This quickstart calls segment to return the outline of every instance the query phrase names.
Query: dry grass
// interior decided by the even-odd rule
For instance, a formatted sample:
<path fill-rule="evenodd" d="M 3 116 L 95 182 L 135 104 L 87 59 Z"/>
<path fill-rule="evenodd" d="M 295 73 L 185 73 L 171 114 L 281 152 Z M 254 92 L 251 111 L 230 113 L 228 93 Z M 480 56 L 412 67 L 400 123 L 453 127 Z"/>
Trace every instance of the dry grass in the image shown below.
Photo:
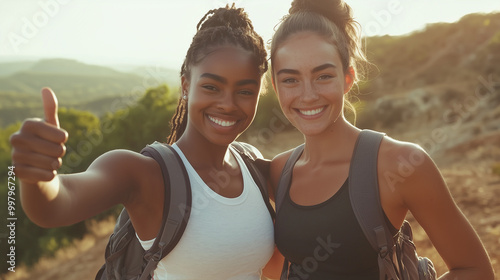
<path fill-rule="evenodd" d="M 100 267 L 104 262 L 104 253 L 108 238 L 113 229 L 115 223 L 114 219 L 110 219 L 98 222 L 92 223 L 90 233 L 80 240 L 75 241 L 73 245 L 58 251 L 55 257 L 51 258 L 42 258 L 33 268 L 21 267 L 17 268 L 15 273 L 7 273 L 4 280 L 26 280 L 30 279 L 45 280 L 56 280 L 58 279 L 71 280 L 94 279 L 95 275 Z"/>

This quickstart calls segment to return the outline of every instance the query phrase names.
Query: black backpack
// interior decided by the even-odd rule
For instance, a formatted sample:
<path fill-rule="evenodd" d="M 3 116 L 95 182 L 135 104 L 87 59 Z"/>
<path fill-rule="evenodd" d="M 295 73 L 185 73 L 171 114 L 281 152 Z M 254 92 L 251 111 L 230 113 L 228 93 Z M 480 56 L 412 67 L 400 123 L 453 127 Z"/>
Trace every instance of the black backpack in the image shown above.
<path fill-rule="evenodd" d="M 95 280 L 143 280 L 150 279 L 160 260 L 168 254 L 176 246 L 184 231 L 189 218 L 192 199 L 189 178 L 181 159 L 174 149 L 168 145 L 156 142 L 142 149 L 141 154 L 154 158 L 160 165 L 165 185 L 165 195 L 163 215 L 161 228 L 150 250 L 144 250 L 136 236 L 135 232 L 127 212 L 124 208 L 118 218 L 113 232 L 110 237 L 105 252 L 105 263 L 97 273 Z M 234 142 L 230 145 L 240 154 L 261 192 L 273 220 L 275 216 L 273 208 L 269 201 L 266 176 L 268 172 L 268 162 L 258 158 L 253 147 L 247 143 Z"/>
<path fill-rule="evenodd" d="M 418 256 L 413 241 L 412 231 L 409 222 L 405 220 L 398 233 L 396 241 L 391 234 L 385 219 L 379 197 L 377 162 L 379 146 L 385 134 L 369 130 L 363 130 L 358 138 L 351 161 L 349 173 L 349 191 L 352 207 L 356 217 L 364 233 L 374 250 L 378 252 L 378 262 L 380 274 L 379 280 L 433 280 L 437 279 L 435 270 L 432 261 L 427 258 Z M 286 193 L 287 188 L 290 184 L 293 167 L 303 151 L 305 145 L 303 144 L 294 149 L 283 169 L 276 195 L 276 212 L 278 212 Z M 286 258 L 280 280 L 286 280 L 288 276 L 289 262 Z"/>

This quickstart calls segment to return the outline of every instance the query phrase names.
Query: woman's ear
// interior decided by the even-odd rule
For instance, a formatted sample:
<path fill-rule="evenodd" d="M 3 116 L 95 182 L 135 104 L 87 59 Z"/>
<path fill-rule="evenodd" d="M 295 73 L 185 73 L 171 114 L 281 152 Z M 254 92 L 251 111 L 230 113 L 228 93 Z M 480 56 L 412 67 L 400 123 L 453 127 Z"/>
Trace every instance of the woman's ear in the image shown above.
<path fill-rule="evenodd" d="M 344 94 L 348 93 L 351 89 L 353 85 L 356 78 L 356 74 L 354 69 L 351 65 L 347 70 L 347 73 L 345 74 L 344 93 Z"/>
<path fill-rule="evenodd" d="M 185 100 L 186 98 L 187 100 L 187 96 L 189 91 L 189 79 L 184 75 L 182 75 L 181 78 L 181 94 Z M 185 95 L 185 99 L 184 97 Z"/>

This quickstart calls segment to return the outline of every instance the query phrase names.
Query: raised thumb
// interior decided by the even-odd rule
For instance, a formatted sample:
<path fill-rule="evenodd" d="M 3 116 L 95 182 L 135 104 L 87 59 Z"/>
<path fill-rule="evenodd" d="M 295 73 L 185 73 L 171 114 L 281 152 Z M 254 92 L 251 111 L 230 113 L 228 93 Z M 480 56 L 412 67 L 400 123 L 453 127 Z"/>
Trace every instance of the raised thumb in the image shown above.
<path fill-rule="evenodd" d="M 44 111 L 45 121 L 59 128 L 60 127 L 57 113 L 58 109 L 58 103 L 57 98 L 54 92 L 49 88 L 43 88 L 42 91 L 42 96 Z"/>

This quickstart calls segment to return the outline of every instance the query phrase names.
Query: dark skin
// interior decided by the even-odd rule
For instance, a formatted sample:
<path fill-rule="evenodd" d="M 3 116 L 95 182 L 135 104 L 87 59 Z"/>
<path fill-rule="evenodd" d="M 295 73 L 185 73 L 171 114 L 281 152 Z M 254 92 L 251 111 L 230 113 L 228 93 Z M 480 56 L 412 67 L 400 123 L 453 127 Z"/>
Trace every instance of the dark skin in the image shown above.
<path fill-rule="evenodd" d="M 344 95 L 351 89 L 355 75 L 352 68 L 343 68 L 336 46 L 313 32 L 300 32 L 289 37 L 276 52 L 276 57 L 273 63 L 274 76 L 273 84 L 277 92 L 283 112 L 295 127 L 305 135 L 305 149 L 293 170 L 294 174 L 290 189 L 290 198 L 299 205 L 316 205 L 333 196 L 340 188 L 347 177 L 353 150 L 360 131 L 346 120 L 343 114 Z M 450 279 L 493 279 L 494 275 L 488 256 L 477 234 L 455 203 L 437 167 L 427 153 L 417 145 L 384 137 L 380 147 L 378 161 L 378 181 L 382 207 L 394 228 L 400 228 L 409 210 L 425 231 L 450 270 L 438 279 Z M 277 185 L 281 171 L 291 152 L 287 152 L 274 157 L 271 166 L 271 178 L 273 187 Z"/>
<path fill-rule="evenodd" d="M 151 207 L 163 204 L 163 195 L 151 195 L 155 191 L 163 193 L 160 167 L 152 159 L 130 151 L 118 150 L 109 152 L 101 156 L 93 162 L 85 172 L 68 175 L 57 175 L 56 170 L 61 164 L 65 149 L 64 145 L 68 136 L 66 132 L 60 128 L 57 116 L 57 100 L 55 95 L 49 88 L 44 88 L 42 92 L 45 114 L 45 121 L 37 119 L 26 120 L 19 131 L 10 137 L 13 148 L 12 156 L 16 169 L 16 173 L 21 183 L 21 200 L 24 210 L 32 221 L 43 227 L 54 227 L 70 225 L 93 216 L 116 204 L 121 203 L 130 209 L 132 221 L 138 226 L 144 226 L 141 234 L 145 235 L 149 232 L 158 231 L 161 218 L 158 214 L 160 207 Z M 145 219 L 136 219 L 148 210 L 151 215 L 143 215 Z M 146 198 L 151 199 L 152 203 L 139 203 Z M 153 176 L 141 176 L 141 174 L 153 174 Z M 148 207 L 142 211 L 140 206 Z"/>
<path fill-rule="evenodd" d="M 227 150 L 227 146 L 240 134 L 247 128 L 253 119 L 258 100 L 260 85 L 260 77 L 257 71 L 249 71 L 249 69 L 257 70 L 257 65 L 248 57 L 238 56 L 234 54 L 237 50 L 232 47 L 221 47 L 206 58 L 210 64 L 201 65 L 191 70 L 191 79 L 182 78 L 182 88 L 188 99 L 188 111 L 190 117 L 185 131 L 177 143 L 205 183 L 215 191 L 223 196 L 230 197 L 238 197 L 244 189 L 239 167 L 235 158 Z M 225 174 L 223 178 L 229 178 L 229 182 L 218 182 L 216 174 Z M 241 77 L 240 79 L 230 79 L 231 75 Z M 254 67 L 241 67 L 242 64 Z M 221 69 L 225 62 L 228 66 Z"/>
<path fill-rule="evenodd" d="M 160 228 L 163 209 L 164 187 L 160 168 L 155 160 L 132 151 L 117 150 L 106 153 L 95 160 L 86 171 L 78 174 L 58 175 L 56 171 L 62 163 L 61 159 L 65 152 L 64 144 L 68 137 L 67 133 L 59 127 L 56 95 L 46 87 L 42 92 L 45 114 L 45 121 L 38 119 L 26 120 L 19 131 L 11 136 L 12 158 L 16 167 L 16 174 L 20 181 L 22 205 L 29 218 L 41 227 L 56 227 L 70 225 L 91 217 L 117 204 L 123 204 L 129 212 L 131 220 L 140 238 L 146 240 L 154 238 Z M 218 193 L 223 196 L 232 197 L 238 196 L 242 190 L 242 180 L 236 160 L 228 150 L 228 145 L 249 126 L 255 114 L 260 88 L 260 77 L 257 66 L 251 53 L 238 47 L 226 46 L 217 49 L 205 56 L 201 62 L 192 67 L 191 79 L 183 78 L 183 89 L 188 96 L 189 111 L 187 129 L 177 143 L 204 181 Z M 225 172 L 229 175 L 229 181 L 220 182 L 211 178 L 211 172 Z M 214 81 L 213 76 L 224 78 L 224 82 Z M 214 75 L 208 78 L 200 76 L 207 73 Z M 219 125 L 208 118 L 209 115 L 215 118 Z"/>

